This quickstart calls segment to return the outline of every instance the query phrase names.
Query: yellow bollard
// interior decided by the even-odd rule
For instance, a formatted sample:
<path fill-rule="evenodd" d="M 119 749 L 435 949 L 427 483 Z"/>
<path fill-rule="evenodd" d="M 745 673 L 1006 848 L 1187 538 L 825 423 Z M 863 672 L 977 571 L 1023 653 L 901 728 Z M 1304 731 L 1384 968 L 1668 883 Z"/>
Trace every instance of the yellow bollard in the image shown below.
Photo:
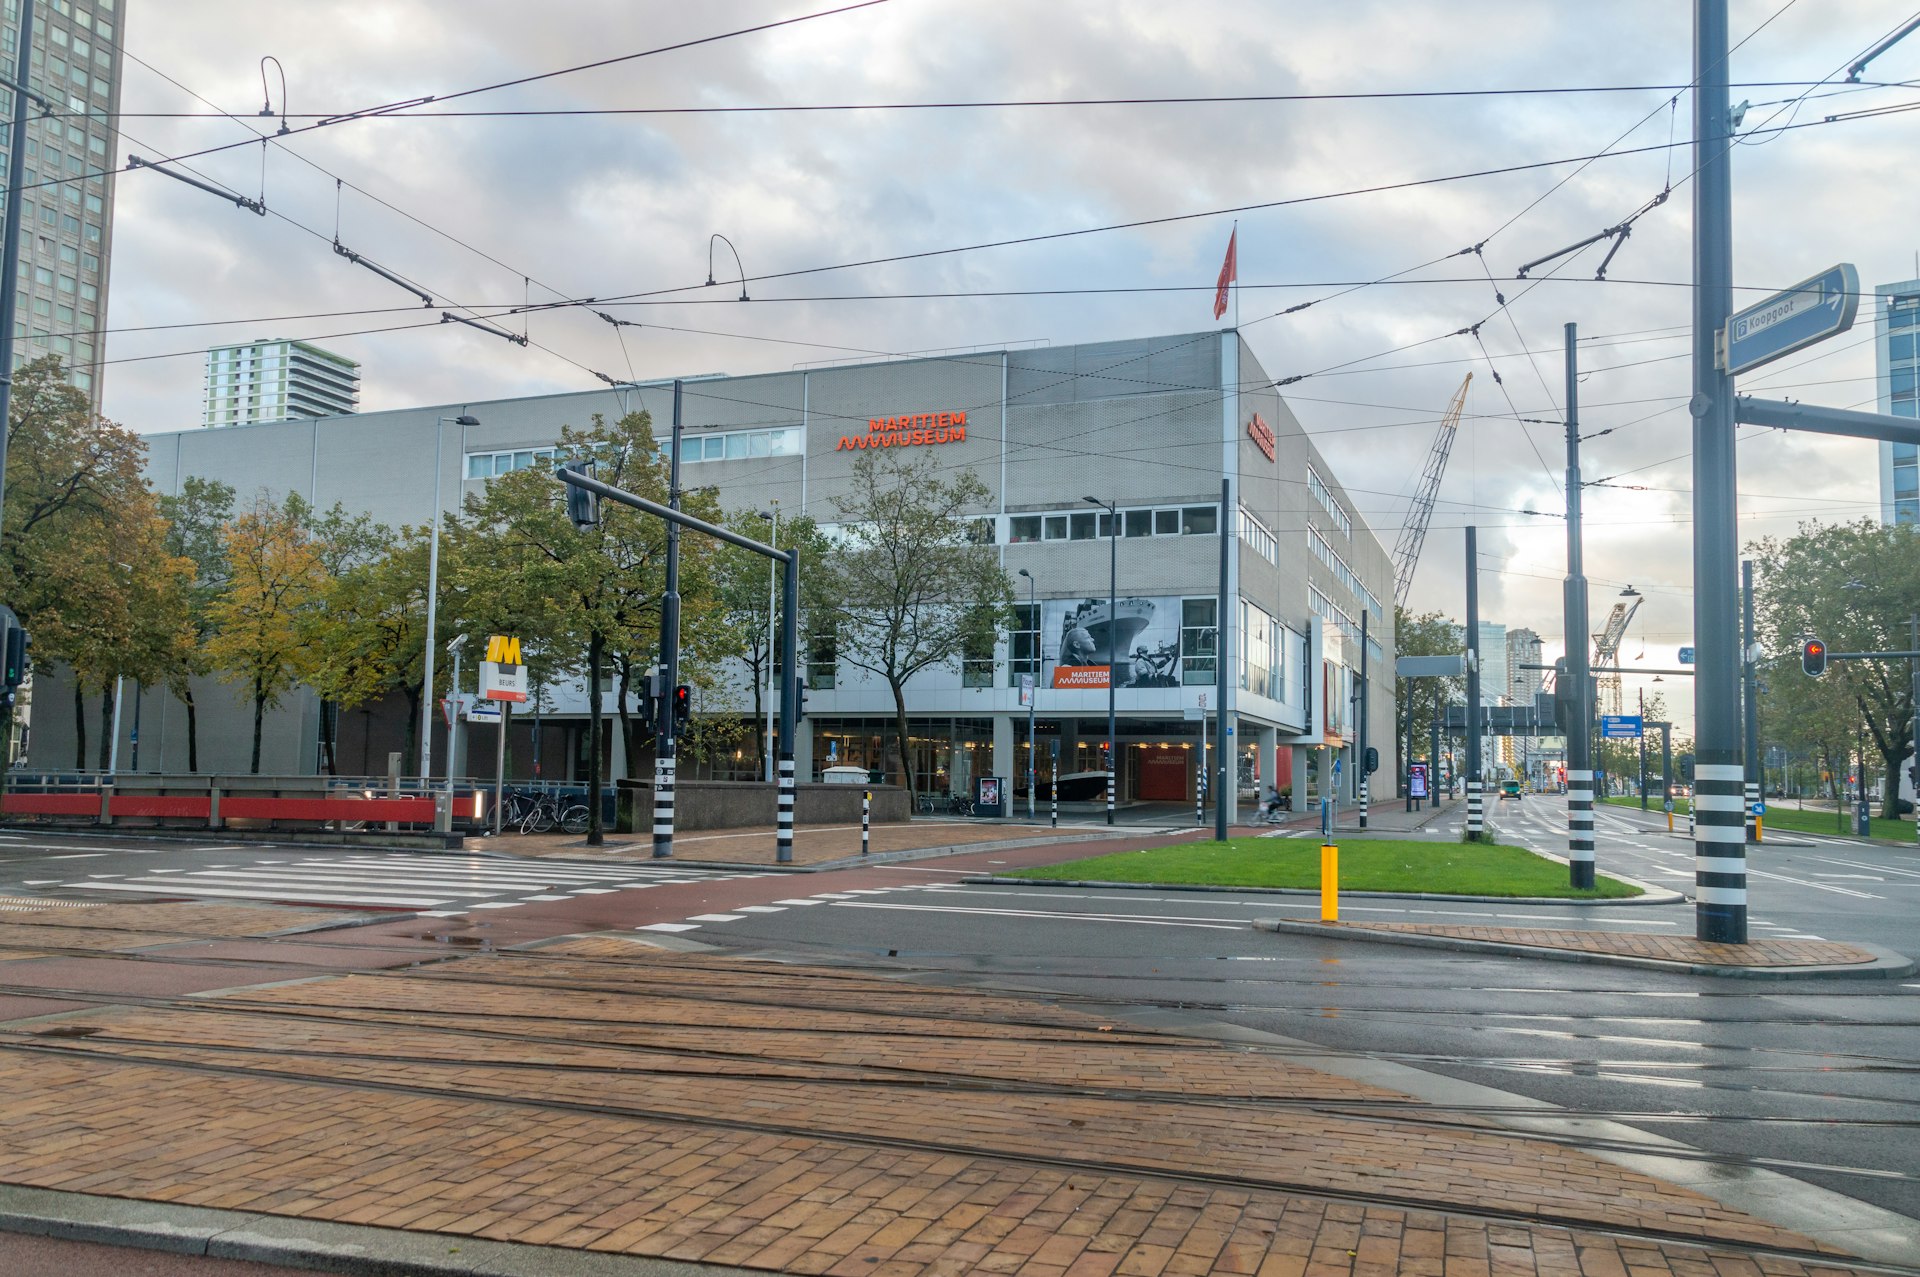
<path fill-rule="evenodd" d="M 1321 921 L 1333 922 L 1338 920 L 1338 846 L 1330 843 L 1321 846 Z"/>
<path fill-rule="evenodd" d="M 1763 817 L 1756 815 L 1754 818 L 1754 840 L 1757 845 L 1763 841 Z"/>
<path fill-rule="evenodd" d="M 1674 830 L 1674 816 L 1672 810 L 1670 809 L 1666 811 L 1667 831 L 1671 834 Z"/>

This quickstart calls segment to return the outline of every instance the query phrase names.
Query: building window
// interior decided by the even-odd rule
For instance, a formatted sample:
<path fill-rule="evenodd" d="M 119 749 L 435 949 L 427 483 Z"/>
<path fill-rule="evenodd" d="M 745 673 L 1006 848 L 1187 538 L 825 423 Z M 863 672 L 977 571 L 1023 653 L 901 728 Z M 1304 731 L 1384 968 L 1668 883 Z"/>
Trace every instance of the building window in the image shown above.
<path fill-rule="evenodd" d="M 1036 542 L 1041 539 L 1042 516 L 1034 515 L 1016 515 L 1009 518 L 1009 544 L 1018 544 Z"/>
<path fill-rule="evenodd" d="M 1310 492 L 1332 519 L 1343 535 L 1350 538 L 1352 533 L 1351 519 L 1345 510 L 1313 469 L 1308 467 L 1308 484 Z"/>
<path fill-rule="evenodd" d="M 1278 698 L 1282 684 L 1276 656 L 1275 621 L 1261 609 L 1242 599 L 1240 603 L 1240 630 L 1239 673 L 1240 687 L 1255 694 Z"/>
<path fill-rule="evenodd" d="M 1181 644 L 1182 682 L 1186 685 L 1212 685 L 1216 680 L 1217 630 L 1217 599 L 1183 599 Z"/>
<path fill-rule="evenodd" d="M 549 447 L 542 448 L 466 454 L 466 479 L 484 479 L 541 464 L 551 465 L 557 450 Z"/>
<path fill-rule="evenodd" d="M 809 656 L 806 674 L 806 687 L 815 690 L 830 690 L 835 687 L 837 672 L 837 636 L 832 630 L 814 634 L 809 643 Z"/>
<path fill-rule="evenodd" d="M 778 456 L 798 456 L 802 450 L 803 439 L 800 427 L 781 428 L 716 433 L 682 438 L 682 463 L 725 460 L 754 459 Z"/>
<path fill-rule="evenodd" d="M 1009 635 L 1010 659 L 1008 675 L 1008 687 L 1018 687 L 1022 675 L 1032 675 L 1037 688 L 1042 673 L 1040 654 L 1040 609 L 1037 605 L 1019 604 L 1014 609 L 1014 628 Z"/>
<path fill-rule="evenodd" d="M 1239 535 L 1254 551 L 1271 564 L 1277 564 L 1277 541 L 1272 532 L 1244 506 L 1238 507 L 1239 523 Z"/>

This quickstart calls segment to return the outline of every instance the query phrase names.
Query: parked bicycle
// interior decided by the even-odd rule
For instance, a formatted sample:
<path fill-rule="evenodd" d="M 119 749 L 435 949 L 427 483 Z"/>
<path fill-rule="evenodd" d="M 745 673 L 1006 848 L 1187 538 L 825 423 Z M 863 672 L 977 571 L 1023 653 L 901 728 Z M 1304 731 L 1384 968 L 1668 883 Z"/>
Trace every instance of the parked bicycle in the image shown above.
<path fill-rule="evenodd" d="M 974 804 L 970 797 L 964 794 L 951 794 L 948 800 L 948 810 L 950 814 L 971 817 L 974 813 Z"/>
<path fill-rule="evenodd" d="M 546 833 L 557 827 L 569 834 L 585 833 L 589 824 L 589 810 L 586 803 L 573 795 L 561 795 L 551 791 L 514 790 L 509 792 L 503 824 L 515 826 L 524 834 Z"/>

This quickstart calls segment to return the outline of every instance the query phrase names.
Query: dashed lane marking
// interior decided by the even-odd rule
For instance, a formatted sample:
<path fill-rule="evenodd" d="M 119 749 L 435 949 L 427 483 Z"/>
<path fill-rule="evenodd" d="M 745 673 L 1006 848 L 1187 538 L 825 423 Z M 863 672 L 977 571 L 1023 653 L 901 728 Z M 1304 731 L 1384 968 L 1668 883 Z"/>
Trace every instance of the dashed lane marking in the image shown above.
<path fill-rule="evenodd" d="M 734 906 L 741 913 L 751 913 L 764 914 L 786 911 L 783 907 L 767 905 Z"/>
<path fill-rule="evenodd" d="M 728 922 L 741 920 L 744 915 L 727 913 L 690 915 L 688 920 L 692 922 Z"/>
<path fill-rule="evenodd" d="M 670 923 L 663 923 L 649 924 L 636 928 L 636 930 L 647 931 L 674 932 L 681 932 L 699 929 L 696 924 L 686 923 Z"/>

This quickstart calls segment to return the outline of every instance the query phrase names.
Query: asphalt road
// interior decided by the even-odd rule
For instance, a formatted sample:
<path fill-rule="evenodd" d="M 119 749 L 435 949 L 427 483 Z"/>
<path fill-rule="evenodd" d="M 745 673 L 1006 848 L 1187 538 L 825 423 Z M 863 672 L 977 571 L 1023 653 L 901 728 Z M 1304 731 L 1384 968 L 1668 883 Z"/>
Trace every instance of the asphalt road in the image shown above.
<path fill-rule="evenodd" d="M 1757 1164 L 1920 1220 L 1920 1034 L 1920 981 L 1753 981 L 1410 949 L 1255 931 L 1255 919 L 1314 916 L 1312 897 L 962 884 L 963 875 L 1068 855 L 1048 847 L 812 874 L 733 873 L 576 860 L 527 865 L 482 858 L 47 836 L 14 831 L 0 836 L 0 893 L 99 900 L 216 892 L 201 899 L 259 898 L 350 907 L 373 898 L 430 903 L 375 906 L 442 916 L 505 942 L 574 930 L 626 928 L 748 952 L 852 956 L 921 970 L 923 979 L 1037 991 L 1254 1029 L 1316 1044 L 1355 1061 L 1386 1060 L 1624 1123 L 1689 1145 L 1729 1177 Z M 1920 896 L 1920 858 L 1905 850 L 1801 837 L 1770 843 L 1753 857 L 1753 932 L 1914 946 L 1910 920 Z M 1343 917 L 1516 925 L 1581 925 L 1692 934 L 1692 907 L 1346 901 Z M 1679 890 L 1690 886 L 1689 847 L 1627 812 L 1600 815 L 1600 865 Z M 1564 804 L 1535 795 L 1496 814 L 1506 837 L 1556 850 L 1564 846 Z"/>

